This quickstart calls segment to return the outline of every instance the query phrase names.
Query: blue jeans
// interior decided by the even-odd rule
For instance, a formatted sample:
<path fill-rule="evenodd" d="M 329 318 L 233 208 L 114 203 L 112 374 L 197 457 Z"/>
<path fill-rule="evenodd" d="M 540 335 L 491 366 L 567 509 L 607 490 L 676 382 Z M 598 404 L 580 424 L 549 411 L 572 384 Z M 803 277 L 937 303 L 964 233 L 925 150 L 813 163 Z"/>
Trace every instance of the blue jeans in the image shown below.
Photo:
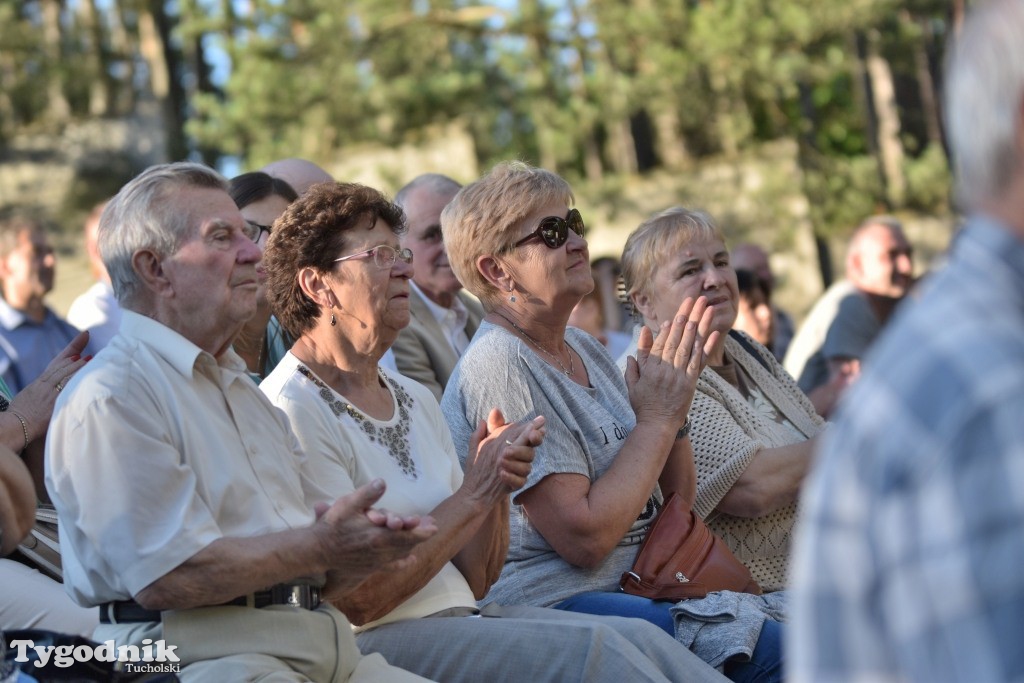
<path fill-rule="evenodd" d="M 670 635 L 675 637 L 674 623 L 670 611 L 674 603 L 667 601 L 656 601 L 624 593 L 602 592 L 584 592 L 553 605 L 555 609 L 584 613 L 644 619 L 660 627 Z M 782 634 L 781 623 L 766 619 L 750 661 L 728 660 L 724 666 L 724 673 L 729 679 L 738 683 L 781 683 L 783 679 L 781 647 Z"/>

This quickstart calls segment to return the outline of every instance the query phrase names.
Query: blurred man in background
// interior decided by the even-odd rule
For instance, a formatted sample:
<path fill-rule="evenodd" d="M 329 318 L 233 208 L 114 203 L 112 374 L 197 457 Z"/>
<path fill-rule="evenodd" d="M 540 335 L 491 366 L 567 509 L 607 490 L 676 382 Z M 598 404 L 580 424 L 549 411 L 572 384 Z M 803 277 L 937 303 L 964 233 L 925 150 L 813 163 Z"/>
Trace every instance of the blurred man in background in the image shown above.
<path fill-rule="evenodd" d="M 1024 156 L 1024 1 L 1000 0 L 976 4 L 954 41 L 947 66 L 945 111 L 960 204 L 971 216 L 951 250 L 946 267 L 925 284 L 917 300 L 901 308 L 872 351 L 871 361 L 843 404 L 838 419 L 822 443 L 818 464 L 806 483 L 793 562 L 791 616 L 787 654 L 788 677 L 796 683 L 842 681 L 955 681 L 992 683 L 1024 680 L 1019 647 L 1024 638 L 1024 494 Z"/>
<path fill-rule="evenodd" d="M 887 216 L 874 216 L 863 222 L 851 236 L 846 258 L 845 279 L 832 285 L 816 303 L 796 334 L 785 357 L 785 367 L 797 380 L 800 387 L 811 399 L 820 414 L 828 416 L 846 387 L 859 377 L 862 360 L 875 339 L 913 284 L 912 250 L 897 219 Z"/>
<path fill-rule="evenodd" d="M 56 255 L 42 224 L 29 218 L 17 216 L 0 221 L 0 288 L 4 297 L 0 304 L 0 373 L 13 394 L 17 393 L 38 377 L 52 360 L 78 335 L 79 330 L 58 316 L 43 301 L 53 288 L 55 279 Z M 94 347 L 91 343 L 86 348 L 86 353 L 92 354 Z"/>
<path fill-rule="evenodd" d="M 121 310 L 114 295 L 109 276 L 100 256 L 97 241 L 98 228 L 101 214 L 106 202 L 94 206 L 86 221 L 84 228 L 84 240 L 91 271 L 95 282 L 89 289 L 74 300 L 68 312 L 68 322 L 81 330 L 89 330 L 90 340 L 95 349 L 103 348 L 117 332 L 121 318 Z"/>

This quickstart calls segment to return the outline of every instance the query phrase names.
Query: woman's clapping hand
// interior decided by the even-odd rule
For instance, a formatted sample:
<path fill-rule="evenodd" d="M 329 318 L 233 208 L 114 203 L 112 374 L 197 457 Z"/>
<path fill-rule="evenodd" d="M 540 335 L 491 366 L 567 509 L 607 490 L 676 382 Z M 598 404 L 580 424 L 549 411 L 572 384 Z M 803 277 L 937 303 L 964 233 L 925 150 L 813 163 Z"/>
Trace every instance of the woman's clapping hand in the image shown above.
<path fill-rule="evenodd" d="M 709 332 L 714 312 L 704 296 L 696 299 L 687 298 L 682 302 L 672 322 L 664 322 L 655 338 L 647 326 L 642 329 L 638 343 L 637 358 L 628 358 L 625 377 L 631 404 L 637 417 L 637 423 L 650 422 L 668 422 L 679 428 L 685 422 L 700 374 L 705 367 L 708 354 L 718 339 L 719 332 Z"/>
<path fill-rule="evenodd" d="M 482 421 L 472 436 L 469 445 L 469 455 L 465 464 L 465 476 L 463 487 L 492 504 L 523 486 L 531 470 L 534 457 L 534 448 L 542 443 L 545 433 L 545 417 L 539 416 L 527 422 L 507 423 L 499 410 L 492 408 L 486 422 Z"/>

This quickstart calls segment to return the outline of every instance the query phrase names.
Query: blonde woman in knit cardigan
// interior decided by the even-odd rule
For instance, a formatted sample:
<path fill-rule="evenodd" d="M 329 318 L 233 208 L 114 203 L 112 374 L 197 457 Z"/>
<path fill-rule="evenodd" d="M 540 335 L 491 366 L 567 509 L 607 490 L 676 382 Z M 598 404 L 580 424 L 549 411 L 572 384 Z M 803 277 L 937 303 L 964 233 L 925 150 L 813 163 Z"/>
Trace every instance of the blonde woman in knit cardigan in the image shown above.
<path fill-rule="evenodd" d="M 815 439 L 825 424 L 795 382 L 767 349 L 740 332 L 729 333 L 736 319 L 738 300 L 737 281 L 722 234 L 708 214 L 675 206 L 642 223 L 628 238 L 621 262 L 628 297 L 646 325 L 655 330 L 673 315 L 684 298 L 704 296 L 715 311 L 711 329 L 719 331 L 718 341 L 711 350 L 690 408 L 691 438 L 698 479 L 694 509 L 750 569 L 766 592 L 784 588 L 797 495 L 811 460 Z"/>

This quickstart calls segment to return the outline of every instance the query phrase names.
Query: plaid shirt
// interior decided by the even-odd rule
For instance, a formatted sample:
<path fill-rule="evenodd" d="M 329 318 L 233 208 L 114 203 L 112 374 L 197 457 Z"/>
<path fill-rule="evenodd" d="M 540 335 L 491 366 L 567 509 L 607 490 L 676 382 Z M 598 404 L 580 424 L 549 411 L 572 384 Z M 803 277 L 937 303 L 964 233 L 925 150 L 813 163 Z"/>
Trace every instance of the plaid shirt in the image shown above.
<path fill-rule="evenodd" d="M 958 237 L 946 268 L 925 285 L 919 301 L 905 305 L 869 354 L 866 372 L 845 400 L 836 424 L 824 439 L 816 466 L 806 485 L 794 554 L 787 664 L 792 682 L 825 683 L 832 681 L 1024 681 L 1024 576 L 1024 241 L 988 219 L 975 218 Z"/>

